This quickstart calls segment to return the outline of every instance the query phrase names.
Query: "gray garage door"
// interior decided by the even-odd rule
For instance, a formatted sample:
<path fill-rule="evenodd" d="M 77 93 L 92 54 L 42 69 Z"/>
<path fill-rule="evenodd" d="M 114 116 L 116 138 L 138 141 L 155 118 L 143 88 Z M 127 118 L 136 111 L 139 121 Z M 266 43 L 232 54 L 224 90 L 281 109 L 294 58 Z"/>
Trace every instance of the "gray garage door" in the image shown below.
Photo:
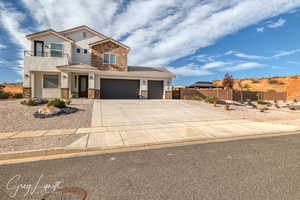
<path fill-rule="evenodd" d="M 138 80 L 131 80 L 113 79 L 100 79 L 101 94 L 101 98 L 104 99 L 138 99 L 139 97 L 139 85 L 140 81 Z"/>
<path fill-rule="evenodd" d="M 163 97 L 163 81 L 159 81 L 149 80 L 148 83 L 148 98 L 151 99 L 162 99 Z"/>

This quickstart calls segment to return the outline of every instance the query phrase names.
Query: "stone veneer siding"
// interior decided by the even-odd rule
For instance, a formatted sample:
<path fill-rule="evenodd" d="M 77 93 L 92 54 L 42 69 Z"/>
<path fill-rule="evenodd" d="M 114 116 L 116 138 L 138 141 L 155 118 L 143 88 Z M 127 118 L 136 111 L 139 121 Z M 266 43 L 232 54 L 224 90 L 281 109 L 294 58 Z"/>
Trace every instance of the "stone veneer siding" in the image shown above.
<path fill-rule="evenodd" d="M 142 90 L 141 93 L 141 99 L 147 99 L 148 97 L 148 91 L 146 90 Z"/>
<path fill-rule="evenodd" d="M 165 91 L 165 99 L 172 99 L 172 91 Z"/>
<path fill-rule="evenodd" d="M 96 45 L 92 47 L 92 56 L 91 60 L 92 66 L 96 66 L 99 70 L 108 71 L 128 71 L 127 59 L 127 55 L 129 50 L 110 41 L 104 43 Z M 104 64 L 103 61 L 104 57 L 104 53 L 113 53 L 117 55 L 117 64 Z"/>
<path fill-rule="evenodd" d="M 65 99 L 69 99 L 69 88 L 61 88 L 61 98 Z"/>
<path fill-rule="evenodd" d="M 31 98 L 32 96 L 31 95 L 31 91 L 32 91 L 30 87 L 28 88 L 23 88 L 23 97 L 26 98 Z"/>
<path fill-rule="evenodd" d="M 100 89 L 95 89 L 89 88 L 88 91 L 88 98 L 93 99 L 100 99 Z"/>

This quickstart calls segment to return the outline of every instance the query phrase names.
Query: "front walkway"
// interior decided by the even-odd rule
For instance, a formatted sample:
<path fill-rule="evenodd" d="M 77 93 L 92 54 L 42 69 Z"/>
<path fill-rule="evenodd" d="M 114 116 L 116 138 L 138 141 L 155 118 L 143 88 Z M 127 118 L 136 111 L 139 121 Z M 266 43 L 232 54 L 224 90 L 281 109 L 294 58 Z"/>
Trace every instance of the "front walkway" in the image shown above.
<path fill-rule="evenodd" d="M 148 145 L 181 142 L 195 140 L 211 140 L 223 138 L 229 138 L 267 134 L 295 132 L 300 130 L 300 120 L 290 120 L 288 125 L 287 121 L 274 123 L 275 122 L 257 122 L 246 120 L 221 120 L 210 122 L 192 122 L 178 123 L 158 124 L 138 125 L 112 126 L 92 128 L 67 129 L 55 130 L 17 132 L 5 133 L 1 134 L 0 147 L 0 153 L 20 151 L 28 151 L 45 149 L 48 153 L 52 149 L 75 150 L 80 150 L 84 151 L 94 149 L 107 149 L 125 147 L 143 146 Z"/>

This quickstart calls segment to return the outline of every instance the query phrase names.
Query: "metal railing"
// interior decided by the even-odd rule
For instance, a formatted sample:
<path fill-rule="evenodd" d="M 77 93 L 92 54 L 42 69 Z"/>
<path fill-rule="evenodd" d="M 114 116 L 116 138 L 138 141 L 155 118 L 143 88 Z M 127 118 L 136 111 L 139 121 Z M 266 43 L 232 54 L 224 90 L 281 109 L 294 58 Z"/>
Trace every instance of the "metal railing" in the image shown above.
<path fill-rule="evenodd" d="M 29 56 L 44 57 L 68 57 L 68 54 L 67 53 L 57 52 L 42 52 L 28 51 L 24 51 L 24 56 Z"/>

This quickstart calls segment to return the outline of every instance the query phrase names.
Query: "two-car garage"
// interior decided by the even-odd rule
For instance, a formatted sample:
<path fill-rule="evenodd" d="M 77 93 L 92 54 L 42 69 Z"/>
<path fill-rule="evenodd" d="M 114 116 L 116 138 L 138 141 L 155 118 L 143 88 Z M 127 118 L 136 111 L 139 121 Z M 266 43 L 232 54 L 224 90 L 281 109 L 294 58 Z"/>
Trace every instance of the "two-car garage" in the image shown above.
<path fill-rule="evenodd" d="M 115 79 L 100 79 L 100 83 L 101 99 L 139 99 L 140 87 L 140 80 Z M 152 80 L 148 80 L 148 98 L 151 99 L 162 99 L 163 97 L 163 81 Z"/>

